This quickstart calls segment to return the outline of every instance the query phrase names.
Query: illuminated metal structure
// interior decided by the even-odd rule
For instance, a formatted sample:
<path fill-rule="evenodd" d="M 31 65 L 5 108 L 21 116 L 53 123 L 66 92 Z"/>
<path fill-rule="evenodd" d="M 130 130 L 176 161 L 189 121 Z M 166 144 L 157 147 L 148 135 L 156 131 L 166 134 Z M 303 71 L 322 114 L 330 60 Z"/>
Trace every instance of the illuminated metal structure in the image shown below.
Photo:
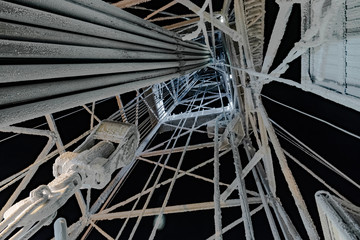
<path fill-rule="evenodd" d="M 22 138 L 43 150 L 37 157 L 26 159 L 27 167 L 16 171 L 3 169 L 0 191 L 7 198 L 1 210 L 0 238 L 26 239 L 41 233 L 41 227 L 52 224 L 56 213 L 70 201 L 76 201 L 80 211 L 75 222 L 67 222 L 61 217 L 54 224 L 55 239 L 84 239 L 96 233 L 107 239 L 155 239 L 167 216 L 212 210 L 213 214 L 210 239 L 223 239 L 228 231 L 241 224 L 246 239 L 255 239 L 256 229 L 253 218 L 262 213 L 274 239 L 319 239 L 319 233 L 288 164 L 289 159 L 300 165 L 333 193 L 319 192 L 315 195 L 325 239 L 355 239 L 360 237 L 359 219 L 360 211 L 340 193 L 281 147 L 278 136 L 284 136 L 333 172 L 360 190 L 359 184 L 335 167 L 274 121 L 269 118 L 261 98 L 272 99 L 262 94 L 263 86 L 271 82 L 281 82 L 315 94 L 360 112 L 359 52 L 358 47 L 360 25 L 357 16 L 360 10 L 360 3 L 353 0 L 333 1 L 278 1 L 279 11 L 264 55 L 265 0 L 223 0 L 221 11 L 214 11 L 212 1 L 206 0 L 199 6 L 189 0 L 174 0 L 154 11 L 140 5 L 145 0 L 123 0 L 112 5 L 98 0 L 1 0 L 0 5 L 0 130 L 4 133 L 0 145 L 12 141 L 12 149 L 22 148 Z M 270 71 L 283 38 L 289 17 L 295 4 L 301 7 L 301 37 L 281 63 Z M 305 231 L 300 233 L 282 204 L 274 168 L 275 160 L 279 163 L 283 177 L 290 191 Z M 212 192 L 196 198 L 190 187 L 184 186 L 188 198 L 172 200 L 177 187 L 183 180 L 213 184 Z M 300 83 L 281 77 L 291 62 L 300 57 L 302 62 Z M 31 188 L 33 179 L 38 179 L 37 170 L 46 164 L 53 168 L 53 176 L 45 177 L 37 189 Z M 226 207 L 239 210 L 238 218 L 229 223 L 224 223 Z M 191 11 L 180 15 L 166 11 L 177 4 Z M 142 19 L 121 9 L 129 8 L 150 13 Z M 357 135 L 325 121 L 317 119 L 359 140 Z M 232 164 L 232 174 L 221 172 L 220 164 Z M 143 224 L 152 216 L 157 216 L 150 230 Z M 175 23 L 160 27 L 153 22 L 180 20 Z M 334 68 L 333 56 L 341 56 L 340 64 Z M 70 130 L 66 123 L 66 118 L 79 129 Z M 212 177 L 201 170 L 212 165 Z M 163 195 L 160 202 L 153 201 L 160 190 Z M 4 159 L 10 160 L 15 153 L 9 150 Z M 134 193 L 122 189 L 128 184 Z M 104 221 L 111 222 L 111 234 L 107 226 Z M 135 174 L 137 184 L 130 184 Z M 79 114 L 83 111 L 89 113 L 89 117 Z M 153 18 L 162 13 L 165 17 Z"/>

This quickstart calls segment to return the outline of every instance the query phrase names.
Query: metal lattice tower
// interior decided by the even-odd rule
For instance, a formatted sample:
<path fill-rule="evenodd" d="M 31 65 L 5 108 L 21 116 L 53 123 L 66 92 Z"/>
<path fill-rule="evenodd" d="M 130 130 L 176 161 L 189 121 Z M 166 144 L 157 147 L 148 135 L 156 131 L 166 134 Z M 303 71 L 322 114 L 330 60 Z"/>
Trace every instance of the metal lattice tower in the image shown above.
<path fill-rule="evenodd" d="M 278 82 L 316 95 L 359 113 L 360 109 L 359 50 L 359 2 L 354 0 L 276 1 L 278 10 L 270 38 L 265 42 L 266 17 L 264 0 L 223 0 L 219 12 L 214 1 L 174 0 L 154 9 L 145 0 L 124 0 L 111 4 L 98 0 L 0 0 L 0 7 L 0 149 L 3 163 L 0 182 L 1 208 L 0 239 L 41 239 L 55 235 L 54 239 L 152 239 L 168 237 L 164 233 L 169 226 L 173 239 L 185 238 L 227 239 L 232 234 L 245 239 L 355 239 L 360 238 L 360 209 L 351 202 L 359 195 L 359 179 L 354 179 L 308 146 L 291 132 L 269 116 L 264 101 L 270 101 L 314 119 L 358 141 L 360 137 L 355 133 L 274 99 L 262 91 L 269 83 Z M 296 157 L 280 143 L 279 137 L 287 141 L 355 190 L 351 194 L 333 186 L 309 165 Z M 300 8 L 300 37 L 280 63 L 276 58 L 285 41 L 285 35 L 295 8 Z M 292 169 L 294 163 L 322 185 L 310 204 L 306 199 L 307 191 Z M 300 82 L 284 78 L 291 64 L 300 59 Z M 197 223 L 208 228 L 193 234 L 191 226 Z M 141 18 L 124 10 L 136 12 Z M 288 192 L 284 200 L 282 192 Z"/>

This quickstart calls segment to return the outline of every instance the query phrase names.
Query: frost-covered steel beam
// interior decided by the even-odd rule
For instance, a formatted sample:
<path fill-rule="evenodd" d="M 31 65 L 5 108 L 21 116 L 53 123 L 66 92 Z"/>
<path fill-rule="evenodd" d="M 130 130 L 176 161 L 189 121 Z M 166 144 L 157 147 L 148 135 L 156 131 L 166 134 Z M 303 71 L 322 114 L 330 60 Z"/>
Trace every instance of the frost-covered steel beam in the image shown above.
<path fill-rule="evenodd" d="M 237 184 L 238 192 L 241 203 L 242 216 L 244 217 L 244 221 L 245 235 L 247 240 L 251 239 L 255 239 L 251 216 L 250 217 L 250 212 L 248 199 L 246 193 L 245 183 L 241 177 L 242 169 L 239 151 L 235 144 L 235 137 L 233 132 L 231 132 L 230 135 L 230 139 L 231 149 L 232 149 L 235 168 Z"/>
<path fill-rule="evenodd" d="M 154 22 L 170 20 L 179 19 L 183 19 L 185 20 L 190 18 L 195 17 L 198 15 L 196 14 L 182 14 L 184 15 L 180 15 L 165 17 L 160 17 L 148 20 L 151 22 Z"/>
<path fill-rule="evenodd" d="M 191 173 L 185 173 L 187 172 L 183 170 L 179 170 L 180 173 L 184 173 L 188 176 L 201 180 L 211 183 L 215 183 L 214 182 L 213 180 L 202 176 L 197 174 Z M 138 159 L 144 162 L 146 162 L 153 165 L 157 164 L 162 167 L 164 166 L 165 168 L 170 170 L 172 171 L 176 171 L 176 168 L 159 163 L 156 162 L 145 158 L 139 157 L 138 158 Z M 221 182 L 219 182 L 219 185 L 228 186 L 228 184 Z"/>
<path fill-rule="evenodd" d="M 306 204 L 299 189 L 291 170 L 288 165 L 287 160 L 281 147 L 278 139 L 276 135 L 273 127 L 270 122 L 264 107 L 261 104 L 259 107 L 259 113 L 263 119 L 263 123 L 267 130 L 270 139 L 273 145 L 276 155 L 279 160 L 280 166 L 289 188 L 299 212 L 301 218 L 305 227 L 307 233 L 310 239 L 320 239 L 315 226 L 307 208 Z"/>
<path fill-rule="evenodd" d="M 301 32 L 301 40 L 295 44 L 293 52 L 289 52 L 288 57 L 292 61 L 291 53 L 297 57 L 301 52 L 301 70 L 302 68 L 301 81 L 302 85 L 308 88 L 314 88 L 317 90 L 316 94 L 329 99 L 335 102 L 360 111 L 359 104 L 360 93 L 359 66 L 358 62 L 359 56 L 358 46 L 359 38 L 359 29 L 360 23 L 358 19 L 359 11 L 359 2 L 354 0 L 349 1 L 313 1 L 301 3 L 301 15 L 302 19 Z M 329 98 L 330 94 L 334 95 Z"/>
<path fill-rule="evenodd" d="M 223 16 L 227 16 L 230 6 L 231 2 L 230 0 L 224 0 L 223 3 L 223 5 L 221 11 L 221 15 Z"/>
<path fill-rule="evenodd" d="M 146 75 L 149 78 L 159 77 L 172 74 L 177 73 L 178 69 L 173 67 L 173 68 L 149 71 L 115 74 L 105 76 L 83 77 L 67 81 L 55 79 L 43 82 L 44 81 L 35 82 L 28 84 L 26 80 L 20 84 L 2 87 L 0 91 L 0 105 L 12 104 L 16 104 L 20 102 L 29 102 L 32 100 L 40 99 L 58 95 L 75 93 L 79 91 L 90 91 L 94 89 L 102 88 L 125 83 L 144 80 Z"/>
<path fill-rule="evenodd" d="M 279 10 L 271 37 L 265 56 L 264 63 L 262 67 L 261 72 L 265 73 L 269 73 L 268 72 L 272 64 L 279 47 L 282 39 L 284 35 L 287 23 L 292 10 L 293 2 L 281 1 L 276 3 L 280 4 L 279 5 Z"/>
<path fill-rule="evenodd" d="M 115 176 L 113 180 L 107 187 L 95 202 L 90 209 L 90 213 L 93 214 L 98 211 L 103 212 L 105 208 L 114 194 L 116 193 L 118 188 L 134 166 L 137 161 L 133 160 L 132 163 L 121 169 L 119 173 Z M 179 100 L 181 100 L 192 88 L 198 81 L 196 78 L 190 81 L 189 77 L 193 77 L 194 73 L 187 76 L 177 80 L 179 81 L 182 80 L 186 81 L 186 84 L 182 84 L 179 90 Z M 138 148 L 136 152 L 136 156 L 139 156 L 143 151 L 152 138 L 158 131 L 161 124 L 164 119 L 161 119 L 156 125 L 146 136 Z M 175 102 L 166 104 L 172 105 L 167 107 L 167 112 L 165 115 L 172 112 L 175 106 Z M 85 231 L 85 237 L 90 231 L 93 226 L 88 226 L 90 227 Z M 79 234 L 83 230 L 74 232 L 74 236 Z M 158 85 L 163 87 L 164 83 Z M 166 184 L 166 183 L 163 182 L 159 185 Z M 82 228 L 86 227 L 82 224 Z M 185 172 L 180 174 L 181 175 L 186 173 Z M 154 91 L 157 88 L 153 88 Z M 80 220 L 78 223 L 82 222 Z M 156 95 L 156 92 L 153 93 Z M 188 171 L 186 174 L 189 174 Z M 134 99 L 132 102 L 134 103 Z"/>
<path fill-rule="evenodd" d="M 6 64 L 0 66 L 0 126 L 5 126 L 102 99 L 162 82 L 199 70 L 208 64 L 210 60 L 209 51 L 199 43 L 183 41 L 175 34 L 137 17 L 131 15 L 115 7 L 98 0 L 85 1 L 77 0 L 58 1 L 54 0 L 30 0 L 0 1 L 0 60 Z"/>
<path fill-rule="evenodd" d="M 315 194 L 315 198 L 320 218 L 325 240 L 356 239 L 360 239 L 360 226 L 358 221 L 356 221 L 356 217 L 360 215 L 359 207 L 356 206 L 349 202 L 346 202 L 333 196 L 329 193 L 325 191 L 319 191 Z"/>
<path fill-rule="evenodd" d="M 175 72 L 165 75 L 151 78 L 143 77 L 142 80 L 130 81 L 122 84 L 112 85 L 101 88 L 92 89 L 91 91 L 84 91 L 77 93 L 67 95 L 53 96 L 33 102 L 31 101 L 14 106 L 7 106 L 0 110 L 0 126 L 5 126 L 41 116 L 51 113 L 82 105 L 89 102 L 93 102 L 111 96 L 128 92 L 134 89 L 138 89 L 174 78 L 180 77 L 181 73 L 177 72 L 177 69 L 174 69 Z M 206 65 L 201 65 L 194 69 L 189 70 L 184 73 L 188 73 L 201 68 Z M 116 76 L 109 76 L 109 78 L 116 78 Z M 50 87 L 49 91 L 51 91 Z"/>
<path fill-rule="evenodd" d="M 220 108 L 215 108 L 207 110 L 203 110 L 198 112 L 192 112 L 188 113 L 176 114 L 169 116 L 166 118 L 166 122 L 180 120 L 184 118 L 192 118 L 204 116 L 217 114 L 221 113 L 225 110 L 225 111 L 229 111 L 229 108 L 227 107 L 223 108 L 225 109 Z"/>
<path fill-rule="evenodd" d="M 256 70 L 260 70 L 263 62 L 263 55 L 264 35 L 264 31 L 265 9 L 265 0 L 254 1 L 250 0 L 243 0 L 243 4 L 245 16 L 245 20 L 244 22 L 246 26 L 249 45 L 250 51 L 253 61 L 254 67 Z"/>
<path fill-rule="evenodd" d="M 206 202 L 202 203 L 198 203 L 181 205 L 173 206 L 167 206 L 164 210 L 164 214 L 180 213 L 185 212 L 189 212 L 203 210 L 209 210 L 214 208 L 214 202 Z M 91 220 L 102 220 L 121 219 L 126 218 L 129 214 L 128 210 L 124 212 L 105 213 L 99 213 L 91 216 Z M 233 207 L 237 207 L 241 205 L 240 200 L 236 199 L 228 200 L 221 203 L 221 207 L 224 208 Z M 151 216 L 158 215 L 161 209 L 159 208 L 155 208 L 151 209 L 146 209 L 143 216 Z M 252 198 L 248 198 L 248 204 L 259 204 L 261 200 L 257 197 Z M 136 210 L 131 213 L 130 217 L 132 218 L 136 217 L 140 214 L 141 210 Z"/>
<path fill-rule="evenodd" d="M 197 17 L 198 18 L 194 18 L 187 20 L 177 23 L 165 26 L 163 27 L 168 30 L 173 30 L 183 27 L 196 23 L 201 19 Z"/>
<path fill-rule="evenodd" d="M 158 32 L 166 36 L 169 36 L 173 38 L 173 41 L 181 38 L 176 33 L 169 31 L 166 30 L 157 25 L 147 21 L 143 21 L 143 19 L 125 11 L 121 9 L 117 8 L 115 8 L 112 6 L 103 1 L 95 0 L 86 0 L 88 1 L 80 0 L 70 0 L 72 1 L 80 4 L 87 7 L 94 8 L 98 11 L 115 17 L 129 22 L 136 25 L 152 30 L 154 34 Z M 197 43 L 195 44 L 202 45 L 198 43 Z M 190 43 L 193 44 L 195 43 Z"/>
<path fill-rule="evenodd" d="M 216 28 L 220 29 L 222 31 L 226 34 L 230 36 L 234 41 L 238 41 L 240 39 L 240 35 L 235 31 L 224 24 L 219 20 L 214 18 L 207 12 L 203 12 L 203 16 L 204 20 L 211 23 L 212 22 Z M 197 14 L 202 11 L 200 7 L 188 0 L 175 0 L 179 3 L 180 3 L 192 11 Z"/>
<path fill-rule="evenodd" d="M 214 201 L 214 206 L 215 214 L 214 212 L 215 232 L 215 239 L 222 239 L 222 219 L 220 191 L 220 185 L 219 187 L 220 177 L 220 171 L 219 150 L 220 146 L 219 141 L 219 118 L 220 117 L 216 118 L 215 128 L 214 145 L 214 193 L 213 197 Z"/>
<path fill-rule="evenodd" d="M 244 218 L 242 217 L 238 219 L 229 224 L 225 227 L 222 230 L 223 233 L 225 233 L 230 230 L 242 223 L 244 220 Z M 263 205 L 259 205 L 259 206 L 253 209 L 250 213 L 251 217 L 252 216 L 256 213 L 263 209 Z M 215 234 L 211 236 L 206 240 L 211 240 L 215 239 Z"/>
<path fill-rule="evenodd" d="M 320 96 L 324 98 L 353 109 L 360 112 L 360 104 L 359 100 L 355 97 L 348 95 L 343 95 L 339 94 L 335 91 L 327 89 L 317 85 L 305 81 L 300 84 L 292 80 L 283 78 L 277 77 L 272 74 L 265 74 L 243 68 L 236 67 L 226 64 L 222 65 L 227 66 L 235 70 L 249 74 L 249 75 L 259 77 L 260 81 L 263 81 L 263 84 L 267 84 L 274 81 L 286 84 L 295 87 L 304 91 L 312 93 Z"/>
<path fill-rule="evenodd" d="M 142 3 L 148 2 L 151 0 L 123 0 L 119 1 L 113 4 L 113 5 L 118 7 L 121 8 L 128 8 L 133 6 L 138 5 Z"/>
<path fill-rule="evenodd" d="M 164 6 L 162 7 L 150 14 L 146 17 L 143 19 L 147 20 L 159 13 L 171 7 L 177 3 L 175 0 L 172 1 Z"/>
<path fill-rule="evenodd" d="M 140 157 L 147 157 L 158 156 L 164 154 L 174 153 L 181 152 L 184 150 L 184 147 L 177 147 L 175 148 L 163 150 L 158 150 L 147 152 L 145 152 L 141 153 Z M 203 143 L 194 145 L 190 145 L 187 147 L 187 151 L 198 150 L 198 149 L 209 148 L 214 146 L 214 144 L 213 142 L 209 142 L 207 143 Z"/>
<path fill-rule="evenodd" d="M 289 168 L 288 167 L 280 146 L 272 127 L 268 122 L 266 113 L 263 108 L 260 101 L 254 101 L 254 94 L 244 87 L 244 106 L 246 117 L 246 124 L 251 124 L 254 129 L 258 129 L 255 121 L 262 118 L 263 124 L 262 128 L 265 126 L 272 141 L 277 141 L 273 144 L 276 153 L 280 161 L 281 166 L 287 182 L 292 193 L 301 217 L 307 231 L 310 239 L 318 239 L 318 235 L 315 228 L 304 201 Z M 252 89 L 255 93 L 260 90 L 255 83 L 259 80 L 255 77 L 261 77 L 259 72 L 253 70 L 260 70 L 261 66 L 257 69 L 255 68 L 257 64 L 253 60 L 256 58 L 251 51 L 251 44 L 249 31 L 247 24 L 251 25 L 251 22 L 245 22 L 244 20 L 249 12 L 246 11 L 245 6 L 245 1 L 234 1 L 234 7 L 236 28 L 243 37 L 243 49 L 239 49 L 241 54 L 240 59 L 242 60 L 241 64 L 247 71 L 251 69 L 254 74 L 247 72 L 250 76 L 250 82 L 253 83 Z M 264 202 L 265 211 L 275 239 L 277 239 L 279 234 L 271 212 L 266 202 Z M 261 137 L 254 131 L 258 146 L 267 145 L 268 140 L 266 135 L 265 129 L 261 129 L 263 133 Z M 259 107 L 260 104 L 262 114 L 254 118 L 248 112 L 253 110 L 255 106 Z M 275 212 L 277 218 L 280 223 L 284 222 L 281 227 L 287 235 L 289 231 L 283 226 L 286 222 L 281 218 L 279 213 Z M 230 47 L 230 56 L 235 64 L 238 62 L 236 52 Z M 269 167 L 266 171 L 266 175 L 268 179 L 273 179 L 273 173 Z M 239 72 L 242 85 L 246 86 L 244 73 Z M 266 156 L 264 160 L 268 166 L 272 166 L 271 160 L 272 159 Z M 268 186 L 266 189 L 266 193 L 272 195 L 273 187 Z M 296 232 L 294 230 L 290 235 L 297 236 Z M 255 179 L 257 174 L 254 168 L 253 172 Z M 257 18 L 256 14 L 253 14 L 254 20 Z M 254 37 L 258 34 L 254 31 Z M 264 190 L 258 188 L 260 192 Z M 274 186 L 275 181 L 274 180 L 272 185 Z M 264 193 L 260 195 L 264 197 Z M 250 161 L 251 156 L 248 156 Z M 242 59 L 245 58 L 246 62 Z M 231 43 L 227 45 L 231 46 Z M 240 98 L 241 103 L 242 98 Z"/>

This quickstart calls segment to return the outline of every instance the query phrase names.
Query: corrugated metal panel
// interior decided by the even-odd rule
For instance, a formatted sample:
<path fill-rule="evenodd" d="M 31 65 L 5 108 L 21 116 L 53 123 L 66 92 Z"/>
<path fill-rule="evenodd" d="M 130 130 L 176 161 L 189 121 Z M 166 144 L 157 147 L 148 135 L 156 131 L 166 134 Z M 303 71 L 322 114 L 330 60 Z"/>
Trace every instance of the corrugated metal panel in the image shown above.
<path fill-rule="evenodd" d="M 344 0 L 340 7 L 336 12 L 337 13 L 335 17 L 331 19 L 329 26 L 331 33 L 327 35 L 330 39 L 322 45 L 311 50 L 311 55 L 310 59 L 311 63 L 311 67 L 310 71 L 312 79 L 316 84 L 341 92 L 345 94 L 360 97 L 360 13 L 360 2 L 355 0 Z M 323 15 L 335 1 L 327 0 L 323 6 Z"/>
<path fill-rule="evenodd" d="M 346 93 L 360 97 L 360 1 L 351 0 L 346 1 L 347 6 L 346 11 L 346 29 L 347 33 L 346 44 L 347 61 L 346 74 L 346 79 L 348 86 Z"/>

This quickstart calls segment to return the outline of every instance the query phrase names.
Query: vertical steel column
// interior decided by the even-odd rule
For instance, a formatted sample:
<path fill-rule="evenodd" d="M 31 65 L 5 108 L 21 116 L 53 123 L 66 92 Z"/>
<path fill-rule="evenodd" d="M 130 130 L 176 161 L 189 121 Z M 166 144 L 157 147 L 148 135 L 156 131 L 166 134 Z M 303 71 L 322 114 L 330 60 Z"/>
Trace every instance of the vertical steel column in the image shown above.
<path fill-rule="evenodd" d="M 210 60 L 210 53 L 205 46 L 192 42 L 180 41 L 179 36 L 129 14 L 114 6 L 107 5 L 100 0 L 83 1 L 77 0 L 58 1 L 54 0 L 45 1 L 41 0 L 28 1 L 22 0 L 0 1 L 0 26 L 2 39 L 0 41 L 0 60 L 12 59 L 12 65 L 0 65 L 0 126 L 5 126 L 102 99 L 162 82 L 193 72 L 206 66 Z"/>

